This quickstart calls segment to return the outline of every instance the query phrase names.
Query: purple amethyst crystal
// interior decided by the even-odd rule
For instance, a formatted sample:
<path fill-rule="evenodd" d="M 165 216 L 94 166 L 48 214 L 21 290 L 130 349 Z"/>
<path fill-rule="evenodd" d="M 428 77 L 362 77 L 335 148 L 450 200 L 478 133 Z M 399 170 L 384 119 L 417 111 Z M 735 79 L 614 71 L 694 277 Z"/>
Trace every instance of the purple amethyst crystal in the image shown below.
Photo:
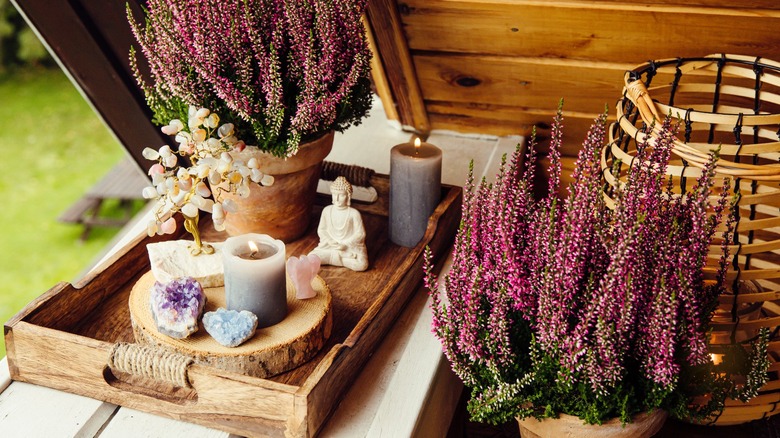
<path fill-rule="evenodd" d="M 150 295 L 150 303 L 153 316 L 159 332 L 177 339 L 182 339 L 187 337 L 198 330 L 198 320 L 205 306 L 206 297 L 200 284 L 194 279 L 190 277 L 182 277 L 167 283 L 155 282 Z"/>

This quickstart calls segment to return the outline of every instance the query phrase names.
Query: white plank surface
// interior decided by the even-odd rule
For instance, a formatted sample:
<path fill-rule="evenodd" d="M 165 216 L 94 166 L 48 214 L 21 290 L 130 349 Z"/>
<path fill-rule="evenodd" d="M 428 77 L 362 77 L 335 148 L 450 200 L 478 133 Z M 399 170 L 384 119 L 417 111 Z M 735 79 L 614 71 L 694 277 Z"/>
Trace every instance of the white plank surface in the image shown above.
<path fill-rule="evenodd" d="M 7 363 L 7 358 L 4 357 L 0 362 L 0 394 L 10 385 L 11 381 L 10 374 Z"/>
<path fill-rule="evenodd" d="M 322 432 L 321 437 L 356 437 L 369 436 L 369 431 L 377 415 L 377 409 L 388 395 L 394 378 L 398 371 L 404 351 L 412 348 L 410 338 L 421 314 L 425 312 L 427 297 L 424 291 L 419 291 L 411 299 L 408 305 L 359 375 L 332 417 L 326 424 Z"/>
<path fill-rule="evenodd" d="M 150 414 L 127 408 L 121 408 L 101 432 L 99 438 L 227 438 L 235 436 L 224 432 L 198 425 L 183 422 Z"/>
<path fill-rule="evenodd" d="M 403 351 L 396 370 L 378 407 L 370 428 L 365 436 L 372 437 L 407 437 L 418 436 L 425 437 L 446 436 L 447 429 L 458 400 L 461 388 L 457 384 L 449 386 L 453 389 L 452 397 L 437 404 L 438 419 L 420 417 L 437 384 L 437 373 L 445 359 L 441 351 L 441 344 L 431 332 L 432 314 L 429 307 L 430 301 L 427 296 L 427 292 L 423 290 L 419 297 L 423 298 L 424 304 L 414 324 L 407 348 Z M 450 269 L 449 262 L 442 271 L 442 275 Z"/>
<path fill-rule="evenodd" d="M 118 407 L 115 405 L 76 395 L 21 382 L 12 382 L 0 395 L 0 435 L 10 438 L 14 437 L 35 438 L 71 437 L 94 437 Z M 7 365 L 4 360 L 1 365 L 7 374 Z"/>
<path fill-rule="evenodd" d="M 499 171 L 502 158 L 503 155 L 506 155 L 508 161 L 517 148 L 518 144 L 524 145 L 524 138 L 516 136 L 509 136 L 507 137 L 502 137 L 498 139 L 490 158 L 482 171 L 488 182 L 494 182 L 495 178 Z"/>
<path fill-rule="evenodd" d="M 359 126 L 353 127 L 342 133 L 336 133 L 332 151 L 324 160 L 340 163 L 357 165 L 372 169 L 378 173 L 389 174 L 390 156 L 390 149 L 397 144 L 407 142 L 411 137 L 411 133 L 398 130 L 391 126 L 387 121 L 379 98 L 375 98 L 368 117 Z"/>

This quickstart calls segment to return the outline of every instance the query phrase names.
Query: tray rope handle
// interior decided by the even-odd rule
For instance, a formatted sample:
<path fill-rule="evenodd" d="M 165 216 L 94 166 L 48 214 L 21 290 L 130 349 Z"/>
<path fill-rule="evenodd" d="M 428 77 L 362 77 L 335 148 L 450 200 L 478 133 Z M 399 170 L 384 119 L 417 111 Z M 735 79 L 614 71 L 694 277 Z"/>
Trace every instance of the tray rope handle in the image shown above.
<path fill-rule="evenodd" d="M 331 181 L 335 180 L 338 176 L 344 176 L 351 184 L 364 187 L 371 187 L 370 180 L 376 171 L 369 168 L 359 166 L 333 162 L 329 161 L 323 161 L 323 165 L 320 178 L 324 180 Z"/>
<path fill-rule="evenodd" d="M 191 357 L 146 345 L 141 345 L 130 343 L 116 343 L 112 348 L 109 355 L 108 366 L 113 370 L 166 382 L 178 387 L 191 388 L 188 376 L 188 366 L 194 362 Z"/>

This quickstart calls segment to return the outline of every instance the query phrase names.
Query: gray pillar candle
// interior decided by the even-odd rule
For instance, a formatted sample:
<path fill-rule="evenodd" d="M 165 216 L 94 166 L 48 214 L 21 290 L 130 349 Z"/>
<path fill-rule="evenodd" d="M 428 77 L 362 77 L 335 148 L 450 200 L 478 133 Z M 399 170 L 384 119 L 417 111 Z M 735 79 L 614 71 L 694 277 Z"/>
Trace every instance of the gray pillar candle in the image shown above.
<path fill-rule="evenodd" d="M 246 234 L 228 238 L 222 247 L 224 266 L 224 277 L 226 306 L 228 310 L 248 310 L 258 317 L 258 327 L 268 327 L 281 321 L 287 316 L 287 302 L 285 256 L 285 246 L 283 242 L 262 234 Z"/>
<path fill-rule="evenodd" d="M 417 138 L 414 144 L 410 143 L 400 144 L 392 148 L 391 153 L 389 202 L 389 237 L 392 242 L 405 247 L 414 247 L 419 243 L 426 231 L 428 220 L 438 204 L 441 196 L 441 177 L 442 151 L 434 145 L 427 143 L 423 143 Z"/>

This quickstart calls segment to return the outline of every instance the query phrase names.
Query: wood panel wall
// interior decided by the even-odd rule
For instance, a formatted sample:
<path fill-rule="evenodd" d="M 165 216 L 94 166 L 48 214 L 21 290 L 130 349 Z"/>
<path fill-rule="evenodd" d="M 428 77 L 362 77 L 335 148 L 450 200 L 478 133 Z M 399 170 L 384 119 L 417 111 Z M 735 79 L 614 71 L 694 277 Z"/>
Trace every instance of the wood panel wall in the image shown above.
<path fill-rule="evenodd" d="M 565 98 L 566 138 L 575 144 L 566 153 L 574 153 L 591 121 L 608 105 L 610 115 L 614 116 L 614 104 L 621 96 L 623 72 L 651 59 L 701 56 L 713 53 L 732 53 L 780 60 L 780 3 L 776 0 L 697 0 L 682 2 L 671 0 L 649 0 L 629 2 L 616 0 L 589 1 L 585 0 L 552 1 L 534 0 L 370 0 L 369 21 L 375 29 L 391 17 L 399 20 L 402 39 L 414 70 L 399 70 L 399 65 L 383 53 L 382 38 L 377 34 L 378 53 L 385 70 L 413 76 L 418 88 L 409 93 L 419 93 L 420 106 L 414 111 L 427 114 L 428 127 L 415 122 L 421 116 L 411 117 L 409 110 L 396 104 L 401 99 L 408 101 L 407 88 L 390 83 L 394 101 L 383 103 L 397 108 L 400 123 L 421 130 L 440 129 L 501 135 L 528 134 L 533 124 L 543 128 L 549 124 L 560 99 Z"/>

